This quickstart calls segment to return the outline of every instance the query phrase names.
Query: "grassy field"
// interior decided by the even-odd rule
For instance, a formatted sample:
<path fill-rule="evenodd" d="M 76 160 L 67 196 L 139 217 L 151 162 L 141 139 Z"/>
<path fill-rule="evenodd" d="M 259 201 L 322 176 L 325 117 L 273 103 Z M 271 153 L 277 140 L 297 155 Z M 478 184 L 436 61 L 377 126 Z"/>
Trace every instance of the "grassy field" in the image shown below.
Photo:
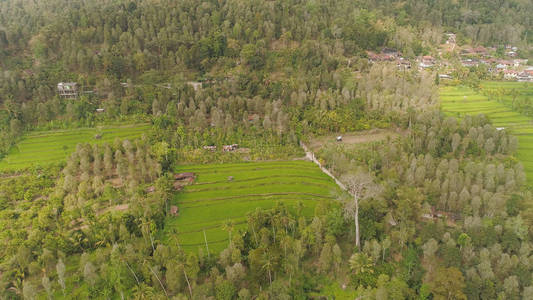
<path fill-rule="evenodd" d="M 527 176 L 529 185 L 533 185 L 533 119 L 518 112 L 512 110 L 512 96 L 506 95 L 495 97 L 492 101 L 488 96 L 483 95 L 484 91 L 491 90 L 504 90 L 509 91 L 513 89 L 518 92 L 518 98 L 524 98 L 528 101 L 533 101 L 533 84 L 520 82 L 483 82 L 479 92 L 464 86 L 445 86 L 440 89 L 441 106 L 444 112 L 450 115 L 461 116 L 468 114 L 472 115 L 479 114 L 485 114 L 492 122 L 495 127 L 503 127 L 510 132 L 518 137 L 519 143 L 519 147 L 516 156 L 520 159 L 524 166 Z"/>
<path fill-rule="evenodd" d="M 111 143 L 117 138 L 124 139 L 128 138 L 131 139 L 139 137 L 151 127 L 147 124 L 131 124 L 133 125 L 111 126 L 107 126 L 99 128 L 80 128 L 64 130 L 59 130 L 32 132 L 24 136 L 21 141 L 11 149 L 9 154 L 5 158 L 0 161 L 0 170 L 16 170 L 37 165 L 43 165 L 64 160 L 75 148 L 78 143 Z M 101 139 L 95 139 L 96 134 L 101 134 Z"/>
<path fill-rule="evenodd" d="M 161 237 L 163 241 L 173 243 L 178 242 L 182 248 L 191 251 L 197 251 L 201 246 L 205 251 L 204 231 L 207 240 L 210 252 L 217 253 L 228 246 L 228 232 L 222 229 L 224 222 L 231 219 L 235 224 L 235 231 L 246 226 L 246 214 L 260 207 L 264 209 L 272 208 L 279 201 L 284 202 L 291 210 L 300 200 L 304 206 L 303 213 L 309 216 L 313 215 L 316 203 L 333 197 L 340 191 L 331 178 L 321 172 L 319 168 L 311 162 L 303 161 L 277 161 L 273 162 L 262 162 L 227 164 L 196 165 L 181 167 L 175 172 L 194 172 L 197 177 L 195 183 L 184 188 L 182 192 L 176 193 L 173 203 L 179 207 L 179 217 L 168 217 L 164 232 Z M 233 176 L 233 180 L 229 181 L 228 176 Z"/>

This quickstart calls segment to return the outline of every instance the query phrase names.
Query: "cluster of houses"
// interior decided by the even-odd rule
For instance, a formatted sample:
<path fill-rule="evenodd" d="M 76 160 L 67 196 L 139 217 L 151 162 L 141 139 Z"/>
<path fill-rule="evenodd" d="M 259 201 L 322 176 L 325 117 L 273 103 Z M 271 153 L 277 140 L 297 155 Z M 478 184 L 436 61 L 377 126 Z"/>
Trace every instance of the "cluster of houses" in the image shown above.
<path fill-rule="evenodd" d="M 521 82 L 533 82 L 533 67 L 528 67 L 528 68 L 522 71 L 514 70 L 504 70 L 504 78 L 510 80 L 515 80 Z"/>
<path fill-rule="evenodd" d="M 232 152 L 240 148 L 238 144 L 232 144 L 230 145 L 223 145 L 222 149 L 224 153 L 225 152 Z M 206 150 L 213 152 L 217 150 L 217 146 L 203 146 L 203 149 Z"/>
<path fill-rule="evenodd" d="M 504 51 L 505 58 L 497 58 L 492 55 L 498 50 L 494 47 L 482 47 L 484 46 L 472 47 L 468 46 L 460 47 L 456 46 L 457 36 L 453 33 L 445 33 L 446 41 L 441 47 L 439 54 L 441 59 L 428 55 L 417 57 L 416 63 L 419 70 L 440 68 L 441 67 L 452 67 L 449 61 L 442 59 L 443 52 L 448 52 L 457 53 L 460 58 L 460 62 L 463 67 L 477 67 L 481 65 L 487 66 L 488 71 L 497 74 L 503 74 L 504 79 L 528 82 L 533 82 L 533 66 L 528 66 L 528 60 L 518 58 L 518 48 L 511 45 L 506 45 Z M 379 53 L 367 51 L 369 63 L 384 62 L 396 63 L 399 69 L 411 69 L 411 63 L 408 59 L 404 58 L 399 51 L 389 48 L 385 48 Z M 440 75 L 442 79 L 451 79 L 450 75 Z"/>
<path fill-rule="evenodd" d="M 476 67 L 482 65 L 484 65 L 488 67 L 489 72 L 496 73 L 503 73 L 503 77 L 509 80 L 526 81 L 533 82 L 533 67 L 528 65 L 528 59 L 518 59 L 518 47 L 510 45 L 505 45 L 504 53 L 506 57 L 502 59 L 494 57 L 492 54 L 497 51 L 496 47 L 489 47 L 487 48 L 482 46 L 474 47 L 467 46 L 462 48 L 459 52 L 462 66 L 467 67 Z M 447 33 L 448 40 L 446 42 L 443 48 L 447 48 L 452 51 L 455 47 L 456 37 L 454 33 Z M 453 45 L 454 47 L 450 49 L 449 45 Z"/>

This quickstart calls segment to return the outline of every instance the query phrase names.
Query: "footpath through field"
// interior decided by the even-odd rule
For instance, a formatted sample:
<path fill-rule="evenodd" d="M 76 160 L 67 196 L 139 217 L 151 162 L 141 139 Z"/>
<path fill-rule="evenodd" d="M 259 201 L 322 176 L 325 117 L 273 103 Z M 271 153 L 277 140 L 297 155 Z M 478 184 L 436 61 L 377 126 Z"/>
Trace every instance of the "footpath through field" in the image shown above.
<path fill-rule="evenodd" d="M 306 154 L 306 158 L 308 159 L 317 165 L 318 165 L 322 172 L 324 173 L 333 179 L 334 179 L 335 183 L 343 190 L 349 192 L 346 186 L 339 180 L 317 160 L 313 152 L 302 142 L 300 142 L 301 147 L 303 148 Z"/>
<path fill-rule="evenodd" d="M 472 115 L 483 114 L 487 116 L 495 127 L 501 127 L 518 137 L 519 145 L 516 156 L 522 163 L 524 167 L 529 185 L 533 185 L 533 119 L 513 110 L 511 100 L 504 96 L 496 100 L 491 100 L 486 96 L 467 87 L 463 86 L 448 86 L 440 88 L 441 108 L 446 114 L 461 117 L 465 115 Z M 533 89 L 533 85 L 528 85 L 524 88 L 523 83 L 501 83 L 487 82 L 482 85 L 482 89 L 494 86 L 503 89 L 509 89 L 511 88 L 523 91 L 523 97 L 529 97 L 529 91 Z"/>

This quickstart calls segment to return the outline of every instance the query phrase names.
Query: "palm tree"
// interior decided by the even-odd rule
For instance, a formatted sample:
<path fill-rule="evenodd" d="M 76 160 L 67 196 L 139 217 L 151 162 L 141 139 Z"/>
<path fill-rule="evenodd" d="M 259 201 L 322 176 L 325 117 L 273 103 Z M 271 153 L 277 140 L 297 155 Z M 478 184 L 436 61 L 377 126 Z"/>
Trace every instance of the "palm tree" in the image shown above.
<path fill-rule="evenodd" d="M 270 286 L 272 283 L 272 272 L 273 266 L 272 257 L 269 253 L 268 251 L 264 251 L 262 256 L 263 260 L 263 262 L 262 269 L 266 270 L 268 274 Z"/>
<path fill-rule="evenodd" d="M 355 253 L 350 257 L 349 262 L 350 268 L 355 275 L 363 274 L 369 272 L 367 273 L 372 273 L 374 272 L 372 260 L 365 254 L 363 253 Z"/>
<path fill-rule="evenodd" d="M 133 299 L 140 300 L 149 299 L 153 299 L 155 295 L 154 288 L 144 283 L 139 284 L 141 285 L 137 285 L 132 289 L 133 293 L 132 292 Z"/>
<path fill-rule="evenodd" d="M 229 245 L 233 244 L 232 243 L 232 231 L 234 230 L 234 226 L 235 224 L 233 220 L 229 219 L 225 221 L 224 220 L 223 226 L 223 230 L 227 231 L 229 235 Z"/>

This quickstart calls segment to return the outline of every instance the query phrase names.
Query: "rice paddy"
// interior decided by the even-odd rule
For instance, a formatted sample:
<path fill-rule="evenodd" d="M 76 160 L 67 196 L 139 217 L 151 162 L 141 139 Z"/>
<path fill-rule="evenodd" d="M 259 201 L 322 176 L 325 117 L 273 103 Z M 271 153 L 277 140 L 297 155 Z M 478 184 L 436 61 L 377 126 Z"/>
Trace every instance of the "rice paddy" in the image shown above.
<path fill-rule="evenodd" d="M 522 114 L 512 109 L 512 105 L 513 101 L 533 101 L 533 84 L 521 82 L 483 82 L 479 92 L 464 86 L 445 86 L 440 89 L 441 106 L 443 111 L 448 114 L 458 116 L 482 114 L 487 116 L 495 127 L 502 127 L 518 137 L 519 145 L 516 156 L 523 164 L 526 172 L 529 185 L 533 184 L 533 118 Z M 511 91 L 514 91 L 515 97 L 511 96 Z"/>
<path fill-rule="evenodd" d="M 224 164 L 198 165 L 180 167 L 176 172 L 194 172 L 196 176 L 195 182 L 176 194 L 172 204 L 179 206 L 179 216 L 173 217 L 169 215 L 162 237 L 163 241 L 177 243 L 184 249 L 188 251 L 196 251 L 201 247 L 205 253 L 207 246 L 210 253 L 217 253 L 228 246 L 229 234 L 224 228 L 224 224 L 229 220 L 234 224 L 234 232 L 241 228 L 246 227 L 246 214 L 259 208 L 270 209 L 278 202 L 282 202 L 292 210 L 299 201 L 303 204 L 303 215 L 312 216 L 317 202 L 329 199 L 333 199 L 340 190 L 331 178 L 321 172 L 319 168 L 311 162 L 305 161 L 276 161 L 274 162 L 263 162 Z"/>
<path fill-rule="evenodd" d="M 14 170 L 18 170 L 33 166 L 44 165 L 64 161 L 69 154 L 74 150 L 77 144 L 82 143 L 112 143 L 116 138 L 123 139 L 132 139 L 137 138 L 150 129 L 149 124 L 133 124 L 129 125 L 120 125 L 95 128 L 81 128 L 62 130 L 42 131 L 32 132 L 27 134 L 12 148 L 7 156 L 0 161 L 0 171 Z M 96 135 L 101 135 L 97 139 Z"/>

